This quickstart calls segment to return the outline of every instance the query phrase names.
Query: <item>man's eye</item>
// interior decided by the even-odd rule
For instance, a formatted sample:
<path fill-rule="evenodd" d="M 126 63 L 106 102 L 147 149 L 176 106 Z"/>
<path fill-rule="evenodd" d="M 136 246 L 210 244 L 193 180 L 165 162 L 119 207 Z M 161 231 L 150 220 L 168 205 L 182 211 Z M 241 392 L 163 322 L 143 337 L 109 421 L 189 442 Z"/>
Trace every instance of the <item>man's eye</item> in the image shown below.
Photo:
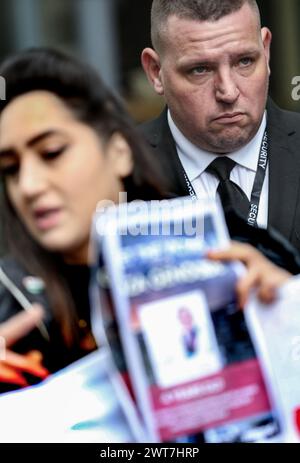
<path fill-rule="evenodd" d="M 202 75 L 208 73 L 210 70 L 211 69 L 207 66 L 198 66 L 192 69 L 192 74 L 195 75 Z"/>
<path fill-rule="evenodd" d="M 0 166 L 0 174 L 4 177 L 11 177 L 17 174 L 19 170 L 19 165 L 15 163 L 13 164 L 11 164 Z"/>
<path fill-rule="evenodd" d="M 252 64 L 253 62 L 253 58 L 247 57 L 243 58 L 239 60 L 239 65 L 243 67 L 246 67 Z"/>
<path fill-rule="evenodd" d="M 56 158 L 62 154 L 65 150 L 67 147 L 65 144 L 64 146 L 54 149 L 43 150 L 42 153 L 43 158 L 47 160 L 51 160 Z"/>

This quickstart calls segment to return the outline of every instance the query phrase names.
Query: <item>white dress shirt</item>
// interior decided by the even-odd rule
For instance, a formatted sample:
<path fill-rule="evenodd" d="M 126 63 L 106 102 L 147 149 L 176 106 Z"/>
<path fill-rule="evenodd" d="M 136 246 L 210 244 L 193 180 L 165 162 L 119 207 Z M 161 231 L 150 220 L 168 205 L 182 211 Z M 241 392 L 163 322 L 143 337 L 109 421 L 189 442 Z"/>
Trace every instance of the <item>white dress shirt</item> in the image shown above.
<path fill-rule="evenodd" d="M 204 171 L 209 165 L 218 155 L 201 149 L 197 147 L 187 139 L 177 127 L 171 117 L 170 111 L 168 111 L 168 121 L 170 129 L 176 144 L 178 154 L 181 162 L 198 198 L 207 198 L 214 199 L 216 198 L 219 181 L 214 175 Z M 226 156 L 236 162 L 236 165 L 231 172 L 230 179 L 238 185 L 244 191 L 250 202 L 252 190 L 257 169 L 261 145 L 266 127 L 266 111 L 259 129 L 255 137 L 244 147 Z M 258 225 L 263 228 L 267 228 L 268 214 L 268 196 L 269 174 L 269 164 L 267 168 L 260 199 L 257 221 Z"/>

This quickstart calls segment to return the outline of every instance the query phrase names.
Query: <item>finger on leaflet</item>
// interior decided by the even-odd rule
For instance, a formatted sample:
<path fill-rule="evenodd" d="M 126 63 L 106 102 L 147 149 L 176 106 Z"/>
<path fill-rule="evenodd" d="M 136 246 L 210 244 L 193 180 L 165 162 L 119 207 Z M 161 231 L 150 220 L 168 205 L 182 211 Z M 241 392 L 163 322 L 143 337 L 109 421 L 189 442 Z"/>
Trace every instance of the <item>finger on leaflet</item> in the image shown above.
<path fill-rule="evenodd" d="M 256 270 L 249 270 L 249 272 L 238 281 L 236 289 L 238 297 L 240 308 L 244 308 L 248 300 L 250 290 L 257 286 L 258 279 L 258 275 Z"/>
<path fill-rule="evenodd" d="M 252 259 L 257 255 L 257 251 L 249 245 L 242 243 L 232 243 L 229 248 L 223 250 L 213 251 L 209 251 L 207 254 L 208 258 L 215 260 L 225 260 L 223 261 L 239 260 L 243 262 L 247 262 Z"/>
<path fill-rule="evenodd" d="M 32 361 L 36 363 L 42 364 L 43 358 L 43 356 L 41 352 L 37 350 L 33 350 L 27 353 L 26 352 L 26 357 L 30 359 Z"/>
<path fill-rule="evenodd" d="M 267 304 L 273 303 L 276 298 L 277 293 L 277 289 L 275 281 L 268 281 L 266 280 L 261 286 L 259 289 L 258 294 L 258 298 L 263 302 Z"/>
<path fill-rule="evenodd" d="M 44 311 L 43 307 L 39 304 L 33 304 L 29 310 L 23 311 L 12 317 L 8 320 L 0 324 L 0 334 L 5 340 L 8 347 L 12 346 L 13 344 L 35 328 L 42 320 L 44 315 Z"/>
<path fill-rule="evenodd" d="M 49 373 L 47 369 L 38 363 L 37 363 L 24 355 L 17 354 L 11 351 L 7 351 L 6 356 L 5 363 L 10 366 L 22 371 L 26 372 L 43 379 L 47 377 Z"/>
<path fill-rule="evenodd" d="M 4 383 L 15 384 L 21 386 L 27 386 L 28 384 L 25 379 L 22 375 L 21 373 L 0 361 L 0 382 Z"/>

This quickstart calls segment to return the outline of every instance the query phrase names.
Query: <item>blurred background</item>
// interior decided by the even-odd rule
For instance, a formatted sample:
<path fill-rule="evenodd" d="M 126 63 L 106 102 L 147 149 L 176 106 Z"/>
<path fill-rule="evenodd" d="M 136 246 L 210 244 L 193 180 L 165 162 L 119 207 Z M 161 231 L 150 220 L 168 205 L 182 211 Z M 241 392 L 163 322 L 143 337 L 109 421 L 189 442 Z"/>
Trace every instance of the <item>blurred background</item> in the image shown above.
<path fill-rule="evenodd" d="M 148 85 L 140 65 L 140 53 L 143 48 L 150 45 L 150 11 L 152 0 L 0 0 L 0 60 L 15 51 L 33 46 L 50 46 L 64 50 L 94 65 L 100 72 L 105 81 L 124 97 L 130 112 L 137 122 L 156 116 L 162 107 L 163 102 Z M 285 108 L 300 111 L 300 101 L 294 101 L 292 97 L 292 79 L 296 76 L 300 76 L 300 53 L 297 48 L 300 41 L 300 0 L 258 0 L 262 13 L 263 23 L 273 31 L 273 38 L 271 66 L 272 71 L 271 82 L 271 95 L 278 104 Z"/>

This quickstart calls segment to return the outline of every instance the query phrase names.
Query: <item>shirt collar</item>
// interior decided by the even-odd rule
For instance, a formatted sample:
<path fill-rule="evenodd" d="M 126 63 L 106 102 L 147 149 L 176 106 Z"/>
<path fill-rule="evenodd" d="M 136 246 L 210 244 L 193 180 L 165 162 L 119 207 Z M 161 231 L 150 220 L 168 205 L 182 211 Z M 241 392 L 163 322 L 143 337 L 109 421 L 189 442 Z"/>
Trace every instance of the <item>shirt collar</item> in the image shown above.
<path fill-rule="evenodd" d="M 200 149 L 188 140 L 182 133 L 175 124 L 172 118 L 169 109 L 168 111 L 168 123 L 173 137 L 175 141 L 179 157 L 182 164 L 190 181 L 194 180 L 202 174 L 213 160 L 219 156 L 219 155 Z M 261 144 L 266 127 L 267 117 L 265 112 L 261 124 L 254 138 L 246 145 L 240 149 L 232 153 L 227 155 L 227 157 L 234 160 L 238 164 L 256 173 Z"/>

